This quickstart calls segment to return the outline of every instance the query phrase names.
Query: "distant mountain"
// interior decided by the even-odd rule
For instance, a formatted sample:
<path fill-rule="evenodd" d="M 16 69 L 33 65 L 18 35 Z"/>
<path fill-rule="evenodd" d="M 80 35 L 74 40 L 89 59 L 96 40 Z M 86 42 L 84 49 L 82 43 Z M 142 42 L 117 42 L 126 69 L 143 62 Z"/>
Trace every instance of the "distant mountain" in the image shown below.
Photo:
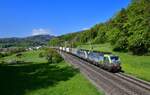
<path fill-rule="evenodd" d="M 47 45 L 48 41 L 53 38 L 55 37 L 51 35 L 35 35 L 37 36 L 33 36 L 22 38 L 13 37 L 11 38 L 0 38 L 0 46 L 1 48 L 14 47 L 23 47 L 36 46 L 43 45 Z"/>

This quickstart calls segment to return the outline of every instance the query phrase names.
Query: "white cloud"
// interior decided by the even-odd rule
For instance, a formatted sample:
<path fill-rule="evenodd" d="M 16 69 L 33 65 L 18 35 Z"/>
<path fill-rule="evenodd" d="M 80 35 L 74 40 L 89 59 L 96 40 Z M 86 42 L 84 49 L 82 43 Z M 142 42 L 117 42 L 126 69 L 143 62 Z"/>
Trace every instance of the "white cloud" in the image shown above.
<path fill-rule="evenodd" d="M 32 35 L 42 35 L 49 34 L 49 30 L 41 28 L 37 29 L 33 29 L 32 31 Z"/>
<path fill-rule="evenodd" d="M 82 31 L 87 30 L 90 28 L 83 28 L 80 30 L 84 30 Z"/>

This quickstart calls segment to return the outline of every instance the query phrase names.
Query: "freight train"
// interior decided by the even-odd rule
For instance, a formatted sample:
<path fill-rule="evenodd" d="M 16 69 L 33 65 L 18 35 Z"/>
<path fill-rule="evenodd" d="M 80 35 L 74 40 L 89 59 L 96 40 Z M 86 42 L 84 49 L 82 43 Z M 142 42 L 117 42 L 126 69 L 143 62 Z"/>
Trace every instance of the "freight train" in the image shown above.
<path fill-rule="evenodd" d="M 115 72 L 121 71 L 121 62 L 119 56 L 115 55 L 111 54 L 113 53 L 108 52 L 104 52 L 94 51 L 82 49 L 63 47 L 58 47 L 60 48 L 56 48 L 59 49 L 61 51 L 66 52 L 73 55 L 78 57 L 89 62 L 90 63 L 99 67 L 108 71 Z"/>

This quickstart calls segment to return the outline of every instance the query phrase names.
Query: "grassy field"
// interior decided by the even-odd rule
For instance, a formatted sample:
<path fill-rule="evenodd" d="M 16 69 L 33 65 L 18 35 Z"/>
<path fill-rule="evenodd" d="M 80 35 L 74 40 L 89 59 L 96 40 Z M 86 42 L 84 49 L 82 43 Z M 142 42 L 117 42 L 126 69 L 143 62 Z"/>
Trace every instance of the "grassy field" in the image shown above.
<path fill-rule="evenodd" d="M 0 59 L 0 61 L 3 60 L 7 62 L 17 60 L 21 60 L 22 61 L 36 63 L 36 64 L 39 63 L 44 63 L 48 62 L 44 59 L 46 58 L 39 58 L 39 53 L 44 51 L 40 50 L 39 51 L 35 51 L 23 52 L 23 54 L 20 58 L 16 57 L 16 54 L 11 55 L 13 56 L 8 56 Z"/>
<path fill-rule="evenodd" d="M 68 64 L 63 61 L 63 62 L 55 64 L 48 64 L 46 60 L 43 58 L 39 58 L 39 53 L 42 51 L 32 51 L 28 52 L 24 52 L 21 58 L 16 58 L 16 56 L 14 55 L 6 57 L 0 60 L 8 61 L 8 62 L 12 60 L 22 60 L 25 62 L 21 64 L 0 64 L 0 95 L 101 95 L 91 83 L 86 79 L 83 76 L 78 70 L 73 68 Z"/>
<path fill-rule="evenodd" d="M 150 56 L 140 56 L 132 55 L 127 53 L 113 52 L 114 54 L 119 55 L 120 59 L 121 57 L 122 67 L 126 74 L 127 73 L 133 75 L 136 77 L 140 78 L 147 81 L 150 81 L 150 72 L 149 74 L 150 70 Z M 99 44 L 97 45 L 92 45 L 94 50 L 109 52 L 112 52 L 112 46 L 109 44 Z M 83 46 L 79 46 L 78 48 L 89 49 L 92 47 L 89 45 L 81 45 Z"/>

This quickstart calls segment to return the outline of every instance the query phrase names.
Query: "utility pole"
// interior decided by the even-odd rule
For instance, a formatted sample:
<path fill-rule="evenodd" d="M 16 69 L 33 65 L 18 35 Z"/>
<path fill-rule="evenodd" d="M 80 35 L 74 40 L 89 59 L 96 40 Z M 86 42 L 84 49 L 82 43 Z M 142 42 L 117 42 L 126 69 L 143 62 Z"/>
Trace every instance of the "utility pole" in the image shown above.
<path fill-rule="evenodd" d="M 67 47 L 67 41 L 65 41 L 65 47 Z"/>
<path fill-rule="evenodd" d="M 92 52 L 93 50 L 92 42 L 90 40 L 90 46 Z"/>
<path fill-rule="evenodd" d="M 90 51 L 94 50 L 93 49 L 91 41 L 89 41 Z"/>

